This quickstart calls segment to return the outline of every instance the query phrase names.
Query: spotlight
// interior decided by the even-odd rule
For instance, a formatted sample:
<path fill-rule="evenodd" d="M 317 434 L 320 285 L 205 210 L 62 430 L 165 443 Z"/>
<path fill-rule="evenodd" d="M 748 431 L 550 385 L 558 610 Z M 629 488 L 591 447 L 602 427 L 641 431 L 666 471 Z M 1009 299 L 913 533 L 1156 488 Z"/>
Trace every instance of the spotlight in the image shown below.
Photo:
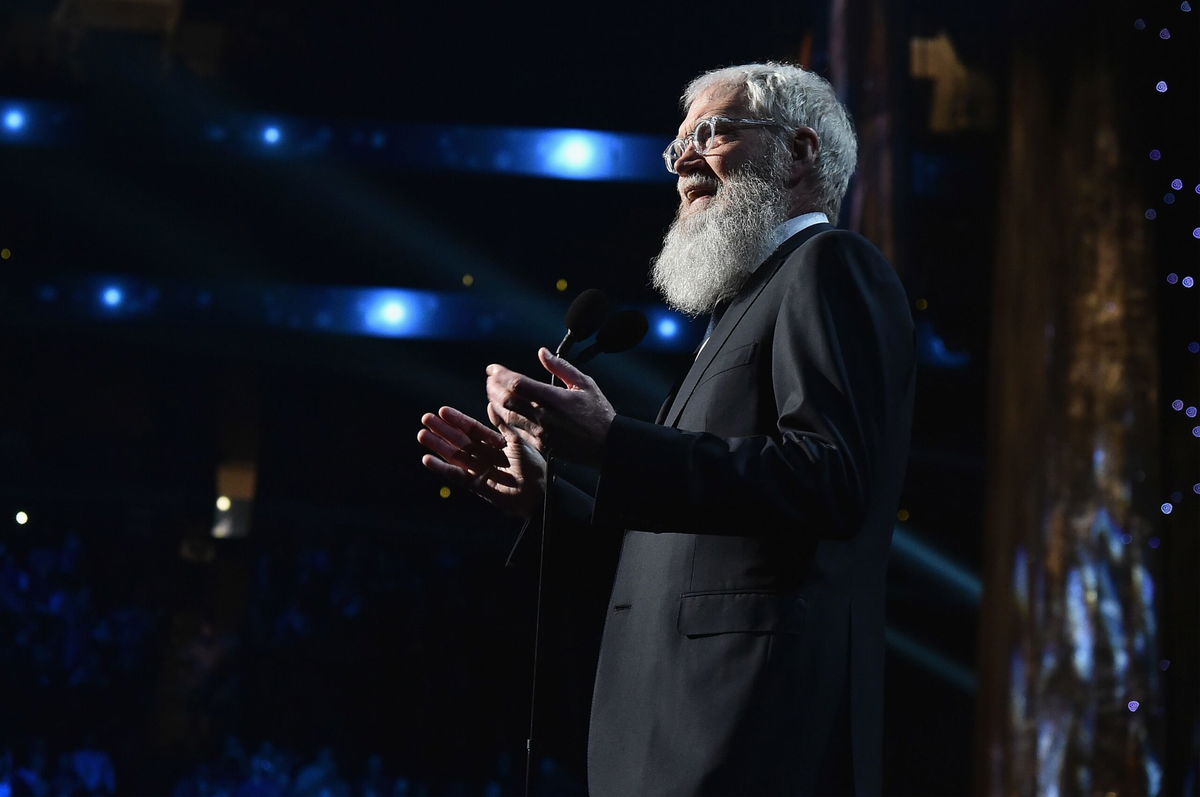
<path fill-rule="evenodd" d="M 673 339 L 678 332 L 678 324 L 673 318 L 663 318 L 658 323 L 656 329 L 657 333 L 661 338 L 668 339 Z"/>
<path fill-rule="evenodd" d="M 122 303 L 124 298 L 123 293 L 118 287 L 112 286 L 105 288 L 101 295 L 102 302 L 107 306 L 113 308 L 117 307 Z"/>
<path fill-rule="evenodd" d="M 575 171 L 584 169 L 589 165 L 595 156 L 595 149 L 591 142 L 582 136 L 572 136 L 565 139 L 560 143 L 553 156 L 554 160 L 568 171 Z"/>
<path fill-rule="evenodd" d="M 613 174 L 618 150 L 621 146 L 620 140 L 614 136 L 590 131 L 576 130 L 557 130 L 540 134 L 541 140 L 537 148 L 542 158 L 542 171 L 549 176 L 570 179 L 605 179 Z"/>
<path fill-rule="evenodd" d="M 385 324 L 392 325 L 397 325 L 403 321 L 407 314 L 407 310 L 404 304 L 397 300 L 391 300 L 384 303 L 380 309 L 381 317 Z"/>
<path fill-rule="evenodd" d="M 279 143 L 282 137 L 282 134 L 279 128 L 275 126 L 267 126 L 262 133 L 262 138 L 265 143 L 269 145 L 274 145 Z"/>
<path fill-rule="evenodd" d="M 26 123 L 26 118 L 23 112 L 18 109 L 10 109 L 4 115 L 4 125 L 6 129 L 12 132 L 17 132 L 23 129 Z"/>
<path fill-rule="evenodd" d="M 420 332 L 422 319 L 417 297 L 409 292 L 394 290 L 382 290 L 380 291 L 368 291 L 362 305 L 364 331 L 370 334 L 406 337 Z"/>

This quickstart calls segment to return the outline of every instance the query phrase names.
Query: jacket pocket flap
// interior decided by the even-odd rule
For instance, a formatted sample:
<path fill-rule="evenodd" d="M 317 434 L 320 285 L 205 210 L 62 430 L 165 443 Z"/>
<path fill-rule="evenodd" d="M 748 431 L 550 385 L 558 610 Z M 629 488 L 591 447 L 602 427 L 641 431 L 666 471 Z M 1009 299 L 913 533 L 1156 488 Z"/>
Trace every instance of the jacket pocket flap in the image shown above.
<path fill-rule="evenodd" d="M 695 636 L 739 632 L 798 633 L 802 632 L 807 605 L 803 597 L 792 594 L 746 591 L 724 591 L 681 594 L 678 621 L 678 632 L 688 636 Z"/>

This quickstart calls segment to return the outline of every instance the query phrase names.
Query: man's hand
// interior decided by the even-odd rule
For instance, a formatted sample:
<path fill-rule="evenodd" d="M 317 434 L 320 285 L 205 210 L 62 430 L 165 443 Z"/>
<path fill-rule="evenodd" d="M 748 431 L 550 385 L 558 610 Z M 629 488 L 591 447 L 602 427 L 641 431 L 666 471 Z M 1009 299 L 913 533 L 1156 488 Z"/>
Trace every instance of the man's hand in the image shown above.
<path fill-rule="evenodd" d="M 417 441 L 438 456 L 426 454 L 422 458 L 422 465 L 447 480 L 464 487 L 506 512 L 528 519 L 541 507 L 545 486 L 546 462 L 538 450 L 536 440 L 527 432 L 507 426 L 489 404 L 488 409 L 489 420 L 501 431 L 496 432 L 475 419 L 451 407 L 442 407 L 437 414 L 427 413 L 421 419 L 424 428 L 418 432 Z"/>
<path fill-rule="evenodd" d="M 543 347 L 537 354 L 545 369 L 562 381 L 565 387 L 554 387 L 496 364 L 487 366 L 487 393 L 489 404 L 507 426 L 524 431 L 545 454 L 585 464 L 596 465 L 600 463 L 607 434 L 616 412 L 591 378 Z"/>

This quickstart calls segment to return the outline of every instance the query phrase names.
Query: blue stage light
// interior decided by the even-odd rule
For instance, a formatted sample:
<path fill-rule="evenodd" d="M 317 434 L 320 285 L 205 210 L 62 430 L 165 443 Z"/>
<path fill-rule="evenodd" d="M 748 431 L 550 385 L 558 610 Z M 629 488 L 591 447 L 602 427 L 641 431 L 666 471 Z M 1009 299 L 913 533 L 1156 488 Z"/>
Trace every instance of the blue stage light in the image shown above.
<path fill-rule="evenodd" d="M 659 336 L 665 339 L 673 339 L 678 332 L 679 327 L 677 322 L 671 318 L 664 318 L 658 321 L 656 329 Z"/>
<path fill-rule="evenodd" d="M 280 142 L 282 134 L 279 128 L 275 126 L 267 126 L 262 133 L 262 138 L 264 142 L 270 145 L 274 145 Z"/>
<path fill-rule="evenodd" d="M 102 301 L 106 306 L 114 308 L 118 306 L 123 302 L 124 296 L 120 288 L 113 286 L 109 286 L 103 290 L 101 297 Z"/>
<path fill-rule="evenodd" d="M 576 171 L 587 169 L 597 157 L 596 149 L 592 142 L 582 135 L 572 135 L 563 139 L 558 145 L 551 159 L 552 163 L 565 170 Z"/>
<path fill-rule="evenodd" d="M 917 322 L 918 354 L 921 362 L 935 367 L 948 368 L 960 368 L 966 366 L 970 360 L 970 355 L 964 351 L 957 351 L 949 349 L 943 338 L 939 336 L 930 322 Z"/>
<path fill-rule="evenodd" d="M 26 123 L 26 118 L 24 113 L 18 109 L 9 109 L 4 115 L 4 125 L 6 129 L 12 132 L 17 132 L 23 129 Z"/>
<path fill-rule="evenodd" d="M 383 304 L 380 310 L 380 315 L 384 323 L 394 326 L 400 324 L 404 319 L 407 314 L 407 309 L 403 303 L 395 300 L 389 300 Z"/>
<path fill-rule="evenodd" d="M 373 335 L 404 337 L 418 336 L 426 332 L 426 325 L 421 308 L 426 302 L 421 302 L 418 296 L 410 292 L 391 289 L 365 291 L 359 303 L 363 316 L 362 331 Z"/>
<path fill-rule="evenodd" d="M 571 179 L 606 179 L 612 177 L 616 171 L 616 151 L 621 145 L 620 137 L 614 135 L 582 130 L 561 130 L 542 133 L 538 148 L 546 175 Z"/>

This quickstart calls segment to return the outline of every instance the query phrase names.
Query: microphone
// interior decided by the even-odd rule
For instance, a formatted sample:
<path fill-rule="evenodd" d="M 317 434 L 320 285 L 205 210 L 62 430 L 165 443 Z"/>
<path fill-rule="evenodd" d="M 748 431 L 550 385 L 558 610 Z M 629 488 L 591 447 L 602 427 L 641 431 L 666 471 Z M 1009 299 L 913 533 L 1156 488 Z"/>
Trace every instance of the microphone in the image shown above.
<path fill-rule="evenodd" d="M 566 313 L 564 322 L 567 329 L 567 333 L 555 351 L 555 355 L 566 358 L 573 344 L 591 336 L 601 327 L 609 313 L 610 303 L 607 297 L 602 291 L 592 288 L 581 292 L 572 303 Z"/>
<path fill-rule="evenodd" d="M 622 310 L 607 319 L 597 333 L 595 343 L 583 350 L 574 364 L 579 365 L 587 363 L 600 353 L 617 353 L 629 350 L 641 342 L 648 330 L 648 321 L 644 314 L 635 310 Z"/>

